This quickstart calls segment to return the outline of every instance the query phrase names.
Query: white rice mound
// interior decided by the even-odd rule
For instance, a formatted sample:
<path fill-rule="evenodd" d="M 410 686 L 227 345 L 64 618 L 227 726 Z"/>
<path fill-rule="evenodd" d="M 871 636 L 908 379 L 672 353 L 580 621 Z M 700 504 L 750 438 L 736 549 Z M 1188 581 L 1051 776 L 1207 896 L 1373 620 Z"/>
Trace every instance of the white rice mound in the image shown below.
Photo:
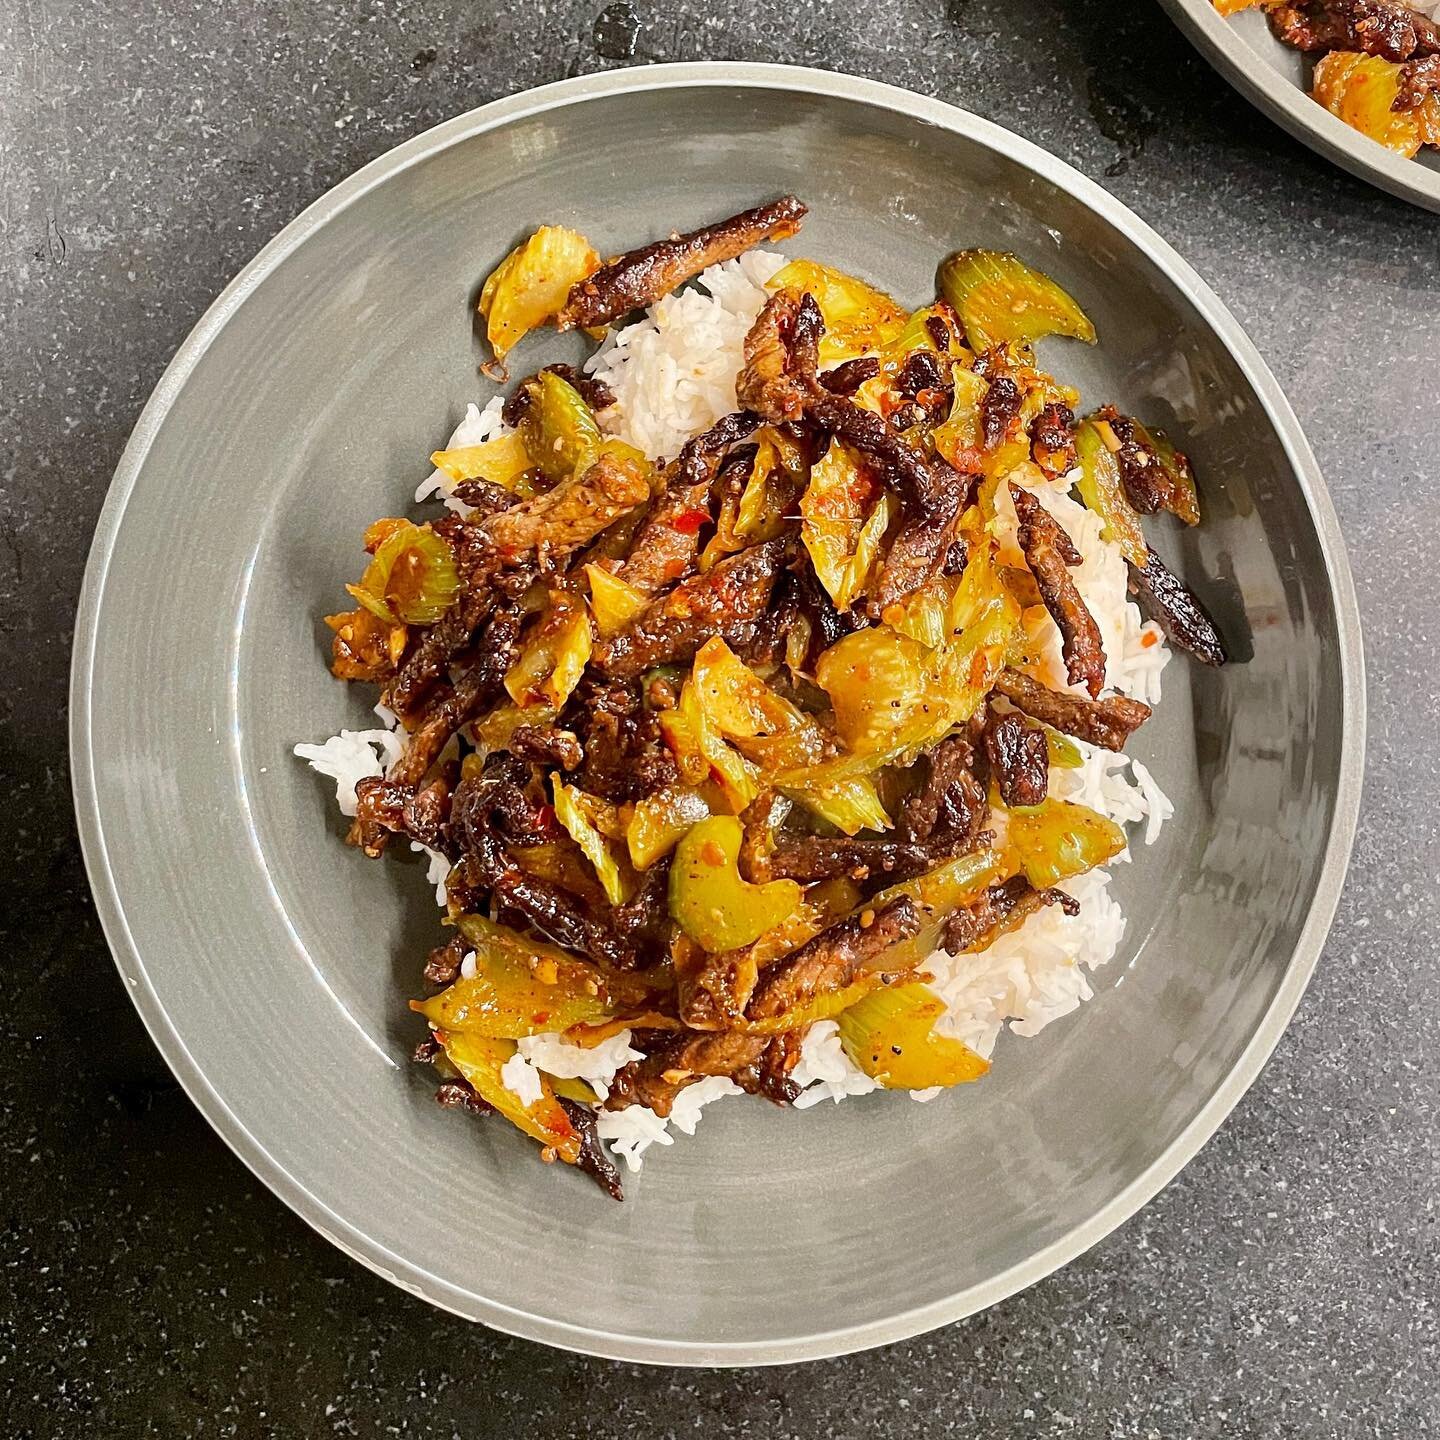
<path fill-rule="evenodd" d="M 705 271 L 693 285 L 653 305 L 642 319 L 610 333 L 585 368 L 609 386 L 618 402 L 604 419 L 609 431 L 656 459 L 674 457 L 684 442 L 736 408 L 735 379 L 741 365 L 744 338 L 767 296 L 765 284 L 786 262 L 778 253 L 756 251 Z M 980 954 L 952 957 L 937 951 L 926 964 L 947 1010 L 936 1025 L 989 1059 L 1003 1031 L 1030 1038 L 1093 996 L 1089 974 L 1112 959 L 1123 938 L 1126 918 L 1109 892 L 1110 873 L 1101 868 L 1066 882 L 1064 887 L 1081 905 L 1078 917 L 1049 905 Z M 1041 482 L 1036 474 L 1033 492 L 1065 528 L 1083 557 L 1071 574 L 1100 629 L 1107 658 L 1107 692 L 1125 693 L 1154 707 L 1161 699 L 1161 675 L 1171 655 L 1161 633 L 1128 598 L 1126 563 L 1117 545 L 1102 539 L 1100 519 L 1070 497 L 1072 476 Z M 1143 825 L 1143 841 L 1150 845 L 1175 809 L 1147 768 L 1137 760 L 1076 741 L 1084 761 L 1077 769 L 1051 768 L 1051 794 L 1086 805 L 1123 825 Z M 575 1046 L 556 1033 L 523 1038 L 501 1074 L 506 1087 L 526 1101 L 538 1097 L 541 1074 L 585 1080 L 603 1101 L 618 1069 L 643 1056 L 626 1030 L 591 1048 Z M 599 1113 L 598 1134 L 635 1171 L 651 1145 L 672 1145 L 675 1131 L 691 1135 L 707 1103 L 742 1091 L 727 1077 L 709 1077 L 681 1090 L 667 1119 L 640 1105 Z M 319 745 L 297 745 L 294 753 L 334 782 L 341 813 L 354 815 L 356 780 L 386 772 L 404 750 L 393 716 L 379 708 L 386 730 L 344 731 Z M 867 1094 L 880 1087 L 846 1055 L 834 1020 L 809 1027 L 792 1077 L 802 1089 L 796 1109 Z M 446 448 L 482 443 L 506 432 L 498 396 L 482 407 L 470 404 Z M 1046 684 L 1068 689 L 1057 630 L 1045 616 L 1034 631 Z M 417 502 L 438 496 L 450 509 L 466 513 L 447 476 L 437 469 L 416 491 Z M 443 907 L 448 860 L 431 850 L 429 878 Z M 1013 517 L 1002 510 L 998 538 L 1003 549 L 1014 546 Z M 467 956 L 461 972 L 474 974 L 474 956 Z M 911 1092 L 920 1101 L 940 1092 Z"/>
<path fill-rule="evenodd" d="M 606 420 L 612 432 L 653 459 L 673 458 L 685 442 L 737 408 L 735 385 L 745 337 L 768 297 L 764 284 L 787 263 L 782 255 L 758 250 L 707 269 L 688 287 L 655 303 L 642 320 L 610 333 L 584 368 L 611 389 L 618 403 Z"/>

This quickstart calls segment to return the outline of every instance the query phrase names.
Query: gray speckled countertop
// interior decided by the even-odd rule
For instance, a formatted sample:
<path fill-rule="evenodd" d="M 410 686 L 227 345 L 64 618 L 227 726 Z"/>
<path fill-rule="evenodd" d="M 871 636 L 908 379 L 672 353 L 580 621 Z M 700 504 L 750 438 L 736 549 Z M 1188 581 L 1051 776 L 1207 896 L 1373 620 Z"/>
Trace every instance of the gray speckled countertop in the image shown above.
<path fill-rule="evenodd" d="M 1440 968 L 1437 964 L 1440 776 L 1428 750 L 1437 717 L 1437 458 L 1440 454 L 1440 222 L 1324 165 L 1249 108 L 1212 74 L 1150 0 L 873 0 L 869 3 L 635 0 L 640 31 L 589 0 L 245 0 L 203 5 L 191 0 L 17 0 L 0 7 L 0 661 L 6 805 L 0 1132 L 5 1243 L 0 1254 L 0 1432 L 9 1437 L 428 1435 L 747 1436 L 1430 1436 L 1440 1427 Z M 973 1320 L 880 1352 L 803 1368 L 724 1374 L 651 1371 L 554 1353 L 443 1316 L 350 1263 L 265 1192 L 209 1130 L 170 1078 L 125 997 L 96 924 L 72 828 L 63 723 L 71 619 L 91 530 L 126 435 L 169 356 L 216 292 L 296 211 L 361 164 L 437 121 L 512 90 L 612 63 L 633 48 L 634 59 L 777 58 L 859 72 L 958 102 L 1026 135 L 1098 179 L 1177 246 L 1236 312 L 1282 381 L 1318 453 L 1349 541 L 1366 626 L 1371 720 L 1365 813 L 1341 913 L 1313 985 L 1275 1057 L 1218 1137 L 1143 1213 L 1063 1272 Z"/>

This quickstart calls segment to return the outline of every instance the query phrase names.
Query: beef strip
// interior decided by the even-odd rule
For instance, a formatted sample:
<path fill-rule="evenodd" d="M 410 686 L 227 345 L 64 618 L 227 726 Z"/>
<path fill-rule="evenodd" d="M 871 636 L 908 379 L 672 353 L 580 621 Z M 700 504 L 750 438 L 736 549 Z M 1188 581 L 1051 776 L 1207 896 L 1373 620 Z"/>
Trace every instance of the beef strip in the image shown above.
<path fill-rule="evenodd" d="M 782 240 L 796 234 L 808 210 L 794 195 L 788 195 L 684 235 L 677 235 L 620 255 L 574 286 L 555 322 L 560 331 L 601 326 L 654 303 L 712 265 L 735 258 L 758 244 Z"/>
<path fill-rule="evenodd" d="M 981 437 L 985 450 L 993 450 L 1005 440 L 1019 414 L 1023 399 L 1019 384 L 1009 374 L 999 373 L 990 379 L 980 406 Z"/>
<path fill-rule="evenodd" d="M 484 520 L 481 527 L 501 555 L 512 564 L 518 557 L 534 554 L 553 563 L 573 553 L 623 515 L 650 498 L 650 487 L 644 468 L 636 462 L 603 452 L 596 461 L 580 474 L 559 482 L 554 488 Z"/>
<path fill-rule="evenodd" d="M 471 509 L 470 519 L 482 519 L 510 508 L 519 503 L 515 494 L 501 486 L 482 479 L 474 479 L 459 482 L 453 487 L 452 495 Z"/>
<path fill-rule="evenodd" d="M 623 1201 L 624 1197 L 620 1173 L 614 1161 L 606 1151 L 598 1135 L 597 1116 L 592 1107 L 560 1096 L 558 1102 L 580 1139 L 580 1150 L 575 1166 L 589 1176 L 614 1200 Z"/>
<path fill-rule="evenodd" d="M 1079 914 L 1079 905 L 1073 898 L 1056 889 L 1036 890 L 1024 876 L 1017 876 L 987 889 L 979 900 L 969 906 L 959 908 L 948 917 L 941 938 L 941 948 L 951 955 L 983 951 L 1002 935 L 1018 927 L 1029 915 L 1050 904 L 1060 903 L 1068 915 Z"/>
<path fill-rule="evenodd" d="M 1401 67 L 1400 82 L 1396 98 L 1392 107 L 1397 112 L 1413 111 L 1421 107 L 1431 93 L 1440 94 L 1440 54 L 1432 54 L 1405 63 Z"/>
<path fill-rule="evenodd" d="M 997 679 L 995 689 L 1024 713 L 1067 734 L 1112 751 L 1122 751 L 1130 735 L 1151 716 L 1150 706 L 1120 695 L 1097 701 L 1055 691 L 1017 670 L 1007 667 Z"/>
<path fill-rule="evenodd" d="M 631 967 L 635 952 L 614 929 L 608 912 L 588 908 L 568 891 L 520 868 L 508 853 L 494 826 L 494 798 L 499 782 L 487 774 L 462 782 L 456 791 L 452 811 L 452 824 L 461 850 L 462 879 L 472 891 L 489 890 L 498 904 L 514 911 L 557 944 L 617 970 Z"/>
<path fill-rule="evenodd" d="M 1074 438 L 1075 418 L 1072 409 L 1060 403 L 1050 403 L 1041 408 L 1031 425 L 1032 459 L 1048 476 L 1055 477 L 1067 472 L 1076 465 L 1078 459 Z"/>
<path fill-rule="evenodd" d="M 692 1029 L 710 1031 L 723 1029 L 741 1017 L 758 980 L 759 968 L 755 947 L 747 946 L 716 953 L 705 952 L 697 946 L 686 955 L 683 963 L 676 963 L 676 1003 L 678 1016 Z"/>
<path fill-rule="evenodd" d="M 810 418 L 817 424 L 878 461 L 900 493 L 910 515 L 938 515 L 942 526 L 957 507 L 963 509 L 974 487 L 974 477 L 962 477 L 939 456 L 927 456 L 900 435 L 882 416 L 862 408 L 845 398 L 817 389 L 806 406 Z"/>
<path fill-rule="evenodd" d="M 665 1037 L 657 1046 L 650 1048 L 644 1060 L 632 1062 L 615 1075 L 605 1104 L 607 1109 L 620 1110 L 634 1104 L 643 1104 L 662 1117 L 669 1115 L 677 1094 L 690 1084 L 711 1075 L 728 1076 L 753 1089 L 757 1082 L 754 1071 L 772 1038 L 764 1035 L 755 1036 L 731 1031 Z M 637 1038 L 642 1045 L 646 1043 L 643 1036 Z"/>
<path fill-rule="evenodd" d="M 877 357 L 867 356 L 846 361 L 827 371 L 818 374 L 818 383 L 833 395 L 851 396 L 870 380 L 880 373 L 880 363 Z"/>
<path fill-rule="evenodd" d="M 423 630 L 417 644 L 410 650 L 383 699 L 407 723 L 434 685 L 441 680 L 457 656 L 469 647 L 478 628 L 501 600 L 522 595 L 532 579 L 531 572 L 521 567 L 506 571 L 502 556 L 491 543 L 481 524 L 450 515 L 434 522 L 432 528 L 446 540 L 455 556 L 460 584 L 458 597 L 437 623 Z"/>
<path fill-rule="evenodd" d="M 774 1018 L 813 1000 L 816 996 L 842 989 L 853 981 L 871 962 L 879 960 L 890 947 L 916 934 L 921 926 L 921 911 L 911 898 L 902 894 L 878 909 L 868 909 L 836 922 L 766 971 L 747 1008 L 748 1017 L 753 1020 Z"/>
<path fill-rule="evenodd" d="M 772 1039 L 763 1054 L 756 1088 L 759 1094 L 777 1104 L 784 1105 L 792 1104 L 801 1092 L 801 1086 L 791 1078 L 791 1073 L 801 1057 L 801 1036 L 799 1032 L 787 1032 Z"/>
<path fill-rule="evenodd" d="M 1026 723 L 1019 713 L 1012 711 L 1002 714 L 992 709 L 985 725 L 985 744 L 991 772 L 995 779 L 1003 802 L 1008 807 L 1037 806 L 1045 800 L 1048 787 L 1048 747 L 1044 732 Z"/>
<path fill-rule="evenodd" d="M 1143 569 L 1129 563 L 1129 588 L 1147 615 L 1158 623 L 1170 641 L 1207 665 L 1218 666 L 1225 664 L 1228 657 L 1224 643 L 1210 615 L 1195 594 L 1165 566 L 1153 549 L 1147 546 L 1148 559 Z"/>
<path fill-rule="evenodd" d="M 1326 50 L 1361 51 L 1397 63 L 1440 52 L 1440 24 L 1397 0 L 1300 0 L 1271 9 L 1269 17 L 1273 32 L 1285 43 L 1308 53 Z"/>
<path fill-rule="evenodd" d="M 742 813 L 742 841 L 738 859 L 739 868 L 743 877 L 752 884 L 763 884 L 772 878 L 769 866 L 769 857 L 776 843 L 776 832 L 790 809 L 790 802 L 777 791 L 766 789 L 760 791 Z"/>
<path fill-rule="evenodd" d="M 604 382 L 570 365 L 559 363 L 545 366 L 528 380 L 517 385 L 502 409 L 501 416 L 504 423 L 513 428 L 518 428 L 528 413 L 535 400 L 530 388 L 530 380 L 538 380 L 540 375 L 548 371 L 563 380 L 576 390 L 592 412 L 598 415 L 615 404 L 617 398 Z"/>
<path fill-rule="evenodd" d="M 448 941 L 430 951 L 423 971 L 423 978 L 430 985 L 437 987 L 447 987 L 458 978 L 461 965 L 469 947 L 463 936 L 456 934 Z"/>
<path fill-rule="evenodd" d="M 900 816 L 901 830 L 907 840 L 918 842 L 928 840 L 937 830 L 975 842 L 988 815 L 988 801 L 984 788 L 973 773 L 974 750 L 965 737 L 956 735 L 942 741 L 925 756 L 926 777 L 920 788 L 902 804 Z"/>
<path fill-rule="evenodd" d="M 813 320 L 806 312 L 806 301 L 813 307 L 814 299 L 799 289 L 789 287 L 778 290 L 767 300 L 744 340 L 744 363 L 736 381 L 738 402 L 773 424 L 799 421 L 804 414 L 809 391 L 807 378 L 813 378 L 814 368 L 806 369 L 813 356 L 818 363 L 817 341 L 812 343 Z"/>
<path fill-rule="evenodd" d="M 434 849 L 449 853 L 449 842 L 446 834 L 453 777 L 438 776 L 420 789 L 385 777 L 365 777 L 356 782 L 357 805 L 352 833 L 372 857 L 381 852 L 384 833 L 398 833 Z"/>
<path fill-rule="evenodd" d="M 494 1107 L 480 1096 L 466 1080 L 457 1075 L 443 1080 L 437 1088 L 435 1095 L 436 1102 L 444 1108 L 461 1109 L 477 1116 L 486 1116 L 493 1113 Z"/>
<path fill-rule="evenodd" d="M 1070 576 L 1068 566 L 1080 564 L 1081 557 L 1066 532 L 1031 492 L 1011 483 L 1010 490 L 1019 521 L 1017 539 L 1039 589 L 1046 608 L 1060 631 L 1068 678 L 1072 684 L 1084 684 L 1094 699 L 1105 684 L 1105 656 L 1099 628 Z"/>
<path fill-rule="evenodd" d="M 704 642 L 717 634 L 733 647 L 744 645 L 754 636 L 757 624 L 766 611 L 786 548 L 784 540 L 773 540 L 726 558 L 704 574 L 693 577 L 649 605 L 626 629 L 598 646 L 591 658 L 596 669 L 611 679 L 629 680 L 658 665 L 691 660 Z"/>
<path fill-rule="evenodd" d="M 670 858 L 666 856 L 642 873 L 639 886 L 630 899 L 615 907 L 612 914 L 613 927 L 641 957 L 639 964 L 644 964 L 651 957 L 657 964 L 664 958 L 676 928 L 669 914 L 668 901 Z"/>
<path fill-rule="evenodd" d="M 673 756 L 661 736 L 658 712 L 646 707 L 633 684 L 589 681 L 581 686 L 567 714 L 575 713 L 575 726 L 584 730 L 585 759 L 579 782 L 585 791 L 618 803 L 645 798 L 679 779 Z"/>
<path fill-rule="evenodd" d="M 808 883 L 835 877 L 846 877 L 860 881 L 882 876 L 892 880 L 908 879 L 927 872 L 945 855 L 945 847 L 920 842 L 873 838 L 797 836 L 782 839 L 767 859 L 766 868 L 770 876 Z"/>
<path fill-rule="evenodd" d="M 867 608 L 873 618 L 879 618 L 889 606 L 899 603 L 945 570 L 948 564 L 951 546 L 956 542 L 955 528 L 959 520 L 961 495 L 958 488 L 947 493 L 937 510 L 904 519 L 887 550 L 876 586 Z"/>
<path fill-rule="evenodd" d="M 552 725 L 520 725 L 511 734 L 508 748 L 513 755 L 530 763 L 569 772 L 578 769 L 584 760 L 584 750 L 577 736 L 569 730 Z"/>
<path fill-rule="evenodd" d="M 744 410 L 722 417 L 707 431 L 687 442 L 667 472 L 664 490 L 641 525 L 618 572 L 622 580 L 648 597 L 681 577 L 692 567 L 699 550 L 700 530 L 712 519 L 711 491 L 717 472 L 731 447 L 749 436 L 760 424 L 760 416 Z"/>
<path fill-rule="evenodd" d="M 1121 446 L 1115 456 L 1126 497 L 1134 510 L 1145 515 L 1177 510 L 1177 486 L 1160 458 L 1131 417 L 1123 416 L 1112 406 L 1104 406 L 1096 414 L 1107 423 Z"/>

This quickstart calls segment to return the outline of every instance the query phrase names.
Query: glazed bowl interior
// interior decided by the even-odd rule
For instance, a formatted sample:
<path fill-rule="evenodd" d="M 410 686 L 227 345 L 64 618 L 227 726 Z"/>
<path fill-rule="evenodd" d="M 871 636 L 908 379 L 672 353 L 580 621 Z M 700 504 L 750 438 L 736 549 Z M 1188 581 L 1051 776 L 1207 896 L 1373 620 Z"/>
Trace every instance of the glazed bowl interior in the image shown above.
<path fill-rule="evenodd" d="M 195 1100 L 258 1174 L 338 1245 L 434 1302 L 513 1332 L 608 1355 L 686 1363 L 757 1362 L 826 1354 L 898 1337 L 977 1309 L 1053 1268 L 1122 1220 L 1190 1156 L 1254 1076 L 1299 996 L 1332 911 L 1353 821 L 1358 710 L 1353 600 L 1314 465 L 1273 382 L 1212 296 L 1138 221 L 1056 161 L 959 111 L 846 78 L 757 67 L 682 67 L 559 87 L 454 121 L 369 168 L 296 223 L 222 299 L 168 373 L 126 456 L 98 540 L 77 641 L 74 729 L 81 823 L 107 929 L 148 1024 Z M 1097 322 L 1099 347 L 1050 341 L 1041 358 L 1096 404 L 1106 398 L 1170 427 L 1201 474 L 1206 524 L 1161 546 L 1212 605 L 1242 658 L 1219 673 L 1172 661 L 1161 710 L 1132 747 L 1176 802 L 1178 818 L 1113 881 L 1130 920 L 1119 956 L 1095 976 L 1096 1000 L 1031 1040 L 1003 1038 L 989 1079 L 925 1105 L 885 1094 L 798 1114 L 745 1099 L 712 1106 L 694 1138 L 655 1151 L 619 1206 L 497 1121 L 481 1123 L 435 1106 L 432 1078 L 405 1059 L 423 1029 L 406 1010 L 426 950 L 443 937 L 421 863 L 373 863 L 346 847 L 330 789 L 289 755 L 294 742 L 370 725 L 369 696 L 328 676 L 323 613 L 342 608 L 369 521 L 402 512 L 466 401 L 490 395 L 470 317 L 478 280 L 539 222 L 577 226 L 607 253 L 787 191 L 812 207 L 803 235 L 785 247 L 862 274 L 912 305 L 930 298 L 937 259 L 959 244 L 1013 249 L 1057 276 Z M 524 367 L 580 352 L 552 336 L 525 345 Z"/>

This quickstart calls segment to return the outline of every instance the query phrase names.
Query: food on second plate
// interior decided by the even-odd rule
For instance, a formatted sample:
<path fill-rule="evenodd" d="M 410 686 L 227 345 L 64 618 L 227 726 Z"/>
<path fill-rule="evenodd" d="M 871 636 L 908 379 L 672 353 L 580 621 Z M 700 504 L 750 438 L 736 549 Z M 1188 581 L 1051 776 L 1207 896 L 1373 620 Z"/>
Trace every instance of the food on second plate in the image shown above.
<path fill-rule="evenodd" d="M 1214 621 L 1147 543 L 1144 521 L 1165 511 L 1186 527 L 1201 517 L 1190 463 L 1162 434 L 1108 405 L 1077 422 L 1078 393 L 1038 366 L 1034 345 L 1054 335 L 1094 344 L 1096 331 L 1071 294 L 1011 254 L 962 249 L 939 265 L 939 293 L 913 312 L 865 279 L 755 247 L 796 233 L 806 208 L 791 196 L 608 261 L 579 233 L 546 226 L 508 256 L 483 287 L 481 309 L 497 361 L 540 325 L 605 330 L 584 368 L 545 365 L 463 421 L 417 499 L 439 494 L 447 511 L 425 523 L 388 517 L 371 525 L 353 610 L 329 617 L 334 674 L 379 686 L 381 726 L 296 750 L 334 780 L 355 847 L 377 857 L 400 842 L 426 854 L 450 935 L 425 960 L 421 1057 L 439 1071 L 442 1104 L 504 1118 L 619 1197 L 618 1155 L 636 1169 L 646 1148 L 692 1130 L 705 1103 L 744 1092 L 797 1108 L 882 1088 L 923 1098 L 982 1077 L 1002 1028 L 1030 1035 L 1091 996 L 1085 973 L 1115 952 L 1125 921 L 1106 885 L 1135 821 L 1151 841 L 1172 809 L 1147 769 L 1123 749 L 1149 717 L 1172 644 L 1213 666 L 1226 658 Z"/>
<path fill-rule="evenodd" d="M 1390 0 L 1212 0 L 1217 10 L 1225 16 L 1256 8 L 1265 11 L 1274 35 L 1287 45 L 1316 57 L 1311 91 L 1312 97 L 1348 124 L 1404 158 L 1412 158 L 1425 146 L 1440 147 L 1440 2 L 1413 6 Z"/>

